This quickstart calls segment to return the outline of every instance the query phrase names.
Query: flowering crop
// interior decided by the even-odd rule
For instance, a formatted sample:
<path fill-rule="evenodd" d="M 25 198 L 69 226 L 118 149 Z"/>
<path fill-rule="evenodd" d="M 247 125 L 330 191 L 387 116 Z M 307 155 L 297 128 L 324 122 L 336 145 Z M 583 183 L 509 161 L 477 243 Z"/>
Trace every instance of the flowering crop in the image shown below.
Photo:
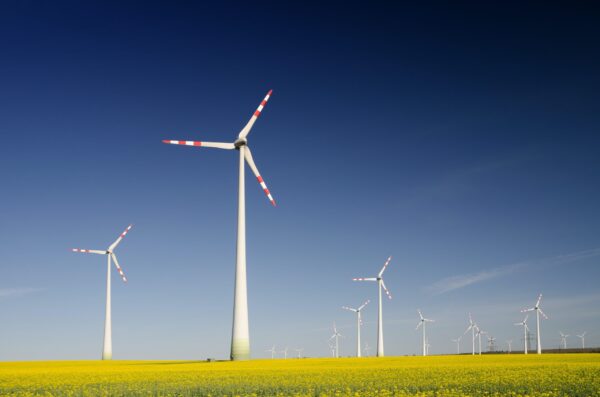
<path fill-rule="evenodd" d="M 139 361 L 92 361 L 56 362 L 0 363 L 0 396 L 197 396 L 321 396 L 325 397 L 360 396 L 514 396 L 587 396 L 600 397 L 600 354 L 527 355 L 508 355 L 403 357 L 346 359 L 313 359 L 257 360 L 241 362 Z"/>

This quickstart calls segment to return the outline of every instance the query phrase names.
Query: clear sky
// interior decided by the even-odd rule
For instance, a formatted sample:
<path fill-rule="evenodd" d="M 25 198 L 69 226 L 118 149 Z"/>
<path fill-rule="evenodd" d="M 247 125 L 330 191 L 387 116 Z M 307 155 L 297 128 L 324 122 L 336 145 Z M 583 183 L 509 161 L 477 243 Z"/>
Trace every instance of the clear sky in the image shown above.
<path fill-rule="evenodd" d="M 326 355 L 333 320 L 340 326 L 342 355 L 354 353 L 354 317 L 340 307 L 373 300 L 365 310 L 364 342 L 375 347 L 376 285 L 352 282 L 353 277 L 374 276 L 389 255 L 394 257 L 384 277 L 395 299 L 383 303 L 387 355 L 418 353 L 417 307 L 437 322 L 428 329 L 432 353 L 454 352 L 452 341 L 467 327 L 467 312 L 501 343 L 510 338 L 520 347 L 519 310 L 535 303 L 536 294 L 544 292 L 543 344 L 557 348 L 560 330 L 571 335 L 587 331 L 586 345 L 600 345 L 600 73 L 600 12 L 589 3 L 566 7 L 535 2 L 511 5 L 466 3 L 453 7 L 432 3 L 415 6 L 345 2 L 331 4 L 156 2 L 27 2 L 14 0 L 0 4 L 0 250 L 0 360 L 97 359 L 101 354 L 105 291 L 105 257 L 70 253 L 71 248 L 105 249 L 130 222 L 135 226 L 116 251 L 130 283 L 113 278 L 113 347 L 115 359 L 194 359 L 228 357 L 231 331 L 237 200 L 237 158 L 234 152 L 163 145 L 161 139 L 233 141 L 269 89 L 274 93 L 249 137 L 255 160 L 279 205 L 273 209 L 252 177 L 247 180 L 248 277 L 252 356 L 265 357 L 271 345 L 305 348 L 306 356 Z"/>

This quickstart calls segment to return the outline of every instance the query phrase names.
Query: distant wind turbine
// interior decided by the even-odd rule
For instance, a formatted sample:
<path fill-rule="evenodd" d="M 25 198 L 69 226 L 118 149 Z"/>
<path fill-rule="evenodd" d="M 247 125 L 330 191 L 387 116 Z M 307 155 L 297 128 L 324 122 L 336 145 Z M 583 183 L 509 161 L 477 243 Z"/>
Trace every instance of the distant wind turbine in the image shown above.
<path fill-rule="evenodd" d="M 119 244 L 132 227 L 130 224 L 121 235 L 105 250 L 72 249 L 73 252 L 97 254 L 107 256 L 107 270 L 106 293 L 105 321 L 104 338 L 102 360 L 112 360 L 112 332 L 111 309 L 111 258 L 114 263 L 117 270 L 122 278 L 123 282 L 127 282 L 127 278 L 126 278 L 114 252 L 114 251 Z"/>
<path fill-rule="evenodd" d="M 526 316 L 522 322 L 514 323 L 514 325 L 521 326 L 523 326 L 524 332 L 524 354 L 528 354 L 528 347 L 527 338 L 529 329 L 527 325 L 528 314 Z"/>
<path fill-rule="evenodd" d="M 296 348 L 295 350 L 297 353 L 297 358 L 300 359 L 301 357 L 301 355 L 304 349 L 302 348 Z"/>
<path fill-rule="evenodd" d="M 506 342 L 508 346 L 508 353 L 510 354 L 512 351 L 512 342 L 514 341 L 510 340 L 507 340 Z"/>
<path fill-rule="evenodd" d="M 426 323 L 429 322 L 434 322 L 435 320 L 424 318 L 419 308 L 417 311 L 419 315 L 420 319 L 416 327 L 416 331 L 417 330 L 421 327 L 422 327 L 422 355 L 425 356 L 427 355 L 427 348 L 426 327 Z"/>
<path fill-rule="evenodd" d="M 368 343 L 365 343 L 365 347 L 363 348 L 365 352 L 365 356 L 369 356 L 370 349 L 371 349 Z"/>
<path fill-rule="evenodd" d="M 362 305 L 357 308 L 353 308 L 345 306 L 342 307 L 343 309 L 351 311 L 356 313 L 357 317 L 357 357 L 361 357 L 361 332 L 362 318 L 361 313 L 364 308 L 370 301 L 371 300 L 366 300 Z"/>
<path fill-rule="evenodd" d="M 476 333 L 478 337 L 479 341 L 479 355 L 481 355 L 482 351 L 481 339 L 481 335 L 485 335 L 488 333 L 482 330 L 476 325 L 477 329 L 477 331 Z"/>
<path fill-rule="evenodd" d="M 364 278 L 354 278 L 353 281 L 376 281 L 378 284 L 378 299 L 379 303 L 378 312 L 378 327 L 377 350 L 377 357 L 384 357 L 383 331 L 382 308 L 382 287 L 389 299 L 393 299 L 390 293 L 386 287 L 382 276 L 387 267 L 391 261 L 392 257 L 390 256 L 386 261 L 377 276 L 378 277 Z"/>
<path fill-rule="evenodd" d="M 567 337 L 571 336 L 567 334 L 563 334 L 562 331 L 559 331 L 559 333 L 561 337 L 561 341 L 562 347 L 563 349 L 567 349 Z"/>
<path fill-rule="evenodd" d="M 536 322 L 537 330 L 536 328 L 537 336 L 537 354 L 541 354 L 542 352 L 541 344 L 540 323 L 540 313 L 545 319 L 549 319 L 548 318 L 545 313 L 541 310 L 540 305 L 541 300 L 542 298 L 542 294 L 539 294 L 537 301 L 534 307 L 528 309 L 524 309 L 520 312 L 528 312 L 535 311 L 536 315 Z"/>
<path fill-rule="evenodd" d="M 333 339 L 335 343 L 335 357 L 338 358 L 339 358 L 339 343 L 338 338 L 343 335 L 342 334 L 338 332 L 335 322 L 333 324 L 333 334 L 330 338 L 331 341 Z"/>
<path fill-rule="evenodd" d="M 271 359 L 274 359 L 276 352 L 276 348 L 274 344 L 271 349 L 266 350 L 266 352 L 270 352 L 271 354 Z"/>
<path fill-rule="evenodd" d="M 289 348 L 288 347 L 284 347 L 286 348 L 281 351 L 280 352 L 284 354 L 284 359 L 287 359 L 287 356 Z"/>
<path fill-rule="evenodd" d="M 463 336 L 466 335 L 469 330 L 472 332 L 472 355 L 475 355 L 475 332 L 477 328 L 477 327 L 476 323 L 474 323 L 470 312 L 469 315 L 469 325 L 465 332 L 464 332 Z"/>
<path fill-rule="evenodd" d="M 233 321 L 230 359 L 235 360 L 246 360 L 250 358 L 247 287 L 246 266 L 245 189 L 245 161 L 249 165 L 270 202 L 275 206 L 275 202 L 255 164 L 247 141 L 247 137 L 258 117 L 272 94 L 271 89 L 239 134 L 237 139 L 232 143 L 172 140 L 162 140 L 167 144 L 235 150 L 239 150 L 239 175 L 238 198 L 237 239 Z"/>
<path fill-rule="evenodd" d="M 579 337 L 581 339 L 582 343 L 582 349 L 585 349 L 585 336 L 586 332 L 584 332 L 580 335 L 577 335 L 577 337 Z"/>
<path fill-rule="evenodd" d="M 455 342 L 457 347 L 457 354 L 460 354 L 460 343 L 462 336 L 461 336 L 456 339 L 452 339 L 452 342 Z"/>

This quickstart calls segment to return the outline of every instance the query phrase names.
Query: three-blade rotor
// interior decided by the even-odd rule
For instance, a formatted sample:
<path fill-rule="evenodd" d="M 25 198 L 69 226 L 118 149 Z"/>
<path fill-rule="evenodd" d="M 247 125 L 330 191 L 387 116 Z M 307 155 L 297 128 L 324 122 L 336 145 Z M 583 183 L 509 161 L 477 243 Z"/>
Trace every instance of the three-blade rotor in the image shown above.
<path fill-rule="evenodd" d="M 384 281 L 382 277 L 383 274 L 390 262 L 392 258 L 391 255 L 385 262 L 383 266 L 377 276 L 378 277 L 358 278 L 353 278 L 353 281 L 374 281 L 381 282 L 381 285 L 386 294 L 389 299 L 393 299 L 391 294 L 385 285 Z"/>
<path fill-rule="evenodd" d="M 123 239 L 131 229 L 133 225 L 129 225 L 110 246 L 105 250 L 98 250 L 76 249 L 72 249 L 73 252 L 84 253 L 98 254 L 103 255 L 107 255 L 110 257 L 124 283 L 128 281 L 120 265 L 114 252 L 114 249 L 120 244 Z"/>
<path fill-rule="evenodd" d="M 244 128 L 240 132 L 236 141 L 232 143 L 196 141 L 170 140 L 163 140 L 162 142 L 166 144 L 214 148 L 229 150 L 236 149 L 240 149 L 244 146 L 243 156 L 246 162 L 249 166 L 254 174 L 267 197 L 273 206 L 277 205 L 271 194 L 255 163 L 251 152 L 248 146 L 246 137 L 250 132 L 256 120 L 261 113 L 264 107 L 272 94 L 272 90 L 270 90 L 250 119 Z"/>

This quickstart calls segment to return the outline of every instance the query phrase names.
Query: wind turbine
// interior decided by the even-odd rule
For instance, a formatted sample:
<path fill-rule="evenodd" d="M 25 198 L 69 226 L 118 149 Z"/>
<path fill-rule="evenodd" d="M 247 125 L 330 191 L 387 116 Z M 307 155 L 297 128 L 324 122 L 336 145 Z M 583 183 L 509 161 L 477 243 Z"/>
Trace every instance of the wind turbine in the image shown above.
<path fill-rule="evenodd" d="M 527 323 L 528 315 L 526 315 L 526 316 L 522 322 L 514 323 L 514 325 L 519 326 L 523 326 L 524 332 L 524 354 L 528 354 L 527 334 L 529 330 Z"/>
<path fill-rule="evenodd" d="M 335 341 L 335 357 L 338 358 L 339 358 L 339 345 L 338 338 L 343 335 L 342 334 L 338 332 L 336 326 L 335 321 L 333 324 L 333 329 L 334 333 L 333 334 L 330 338 L 330 340 L 334 339 Z"/>
<path fill-rule="evenodd" d="M 97 254 L 107 256 L 107 272 L 106 295 L 105 321 L 103 351 L 102 356 L 103 360 L 112 360 L 112 332 L 111 309 L 111 260 L 113 261 L 117 270 L 122 278 L 123 282 L 127 282 L 127 278 L 126 278 L 114 252 L 115 248 L 119 245 L 122 240 L 132 227 L 130 224 L 121 235 L 105 250 L 72 249 L 73 252 Z"/>
<path fill-rule="evenodd" d="M 514 341 L 510 340 L 507 340 L 506 342 L 508 346 L 508 353 L 510 354 L 512 351 L 512 342 Z"/>
<path fill-rule="evenodd" d="M 549 319 L 541 309 L 540 307 L 540 303 L 542 298 L 542 294 L 539 294 L 537 301 L 534 307 L 533 308 L 525 309 L 521 310 L 521 312 L 528 312 L 535 311 L 536 315 L 536 320 L 537 330 L 536 328 L 537 336 L 537 354 L 541 354 L 542 353 L 541 346 L 540 323 L 540 313 L 545 319 Z"/>
<path fill-rule="evenodd" d="M 270 352 L 271 354 L 271 359 L 274 359 L 276 353 L 276 349 L 274 344 L 271 349 L 267 349 L 266 352 Z"/>
<path fill-rule="evenodd" d="M 354 278 L 353 281 L 376 281 L 378 284 L 378 298 L 379 302 L 378 313 L 378 327 L 377 350 L 377 357 L 384 357 L 383 331 L 382 308 L 382 287 L 386 293 L 389 299 L 393 299 L 390 293 L 386 287 L 382 276 L 387 267 L 391 261 L 392 257 L 390 256 L 386 261 L 377 276 L 378 277 L 364 278 Z"/>
<path fill-rule="evenodd" d="M 482 334 L 485 335 L 488 333 L 484 331 L 482 331 L 476 324 L 477 331 L 476 333 L 478 337 L 479 342 L 479 354 L 480 356 L 482 352 L 481 337 Z"/>
<path fill-rule="evenodd" d="M 562 331 L 559 331 L 559 333 L 561 337 L 561 342 L 563 349 L 567 349 L 567 337 L 571 336 L 567 334 L 563 334 Z"/>
<path fill-rule="evenodd" d="M 423 317 L 422 313 L 419 308 L 417 311 L 420 317 L 420 319 L 416 327 L 416 331 L 417 330 L 421 327 L 422 327 L 422 352 L 423 356 L 427 356 L 427 349 L 426 328 L 426 323 L 429 322 L 434 322 L 435 320 L 428 319 Z"/>
<path fill-rule="evenodd" d="M 585 349 L 585 336 L 586 332 L 584 332 L 580 335 L 575 335 L 580 338 L 582 342 L 582 349 Z"/>
<path fill-rule="evenodd" d="M 368 343 L 365 343 L 365 347 L 363 348 L 365 352 L 365 356 L 369 356 L 370 349 L 371 349 Z"/>
<path fill-rule="evenodd" d="M 357 315 L 357 357 L 361 357 L 361 329 L 362 321 L 361 312 L 364 308 L 370 301 L 371 300 L 366 300 L 360 307 L 356 308 L 352 308 L 344 306 L 342 308 L 356 313 Z"/>
<path fill-rule="evenodd" d="M 301 355 L 304 349 L 302 348 L 296 348 L 295 350 L 297 353 L 297 358 L 300 359 L 301 357 Z"/>
<path fill-rule="evenodd" d="M 460 336 L 460 337 L 456 339 L 452 339 L 451 341 L 456 343 L 457 347 L 457 354 L 460 354 L 460 343 L 462 336 Z"/>
<path fill-rule="evenodd" d="M 490 335 L 487 339 L 488 339 L 488 352 L 494 352 L 495 350 L 495 344 L 496 338 L 495 338 Z"/>
<path fill-rule="evenodd" d="M 331 338 L 328 342 L 328 345 L 331 352 L 331 356 L 334 357 L 335 357 L 335 345 L 331 343 Z"/>
<path fill-rule="evenodd" d="M 236 261 L 233 320 L 230 359 L 235 360 L 246 360 L 250 358 L 247 289 L 246 264 L 245 200 L 245 161 L 249 165 L 272 205 L 276 205 L 274 200 L 255 164 L 246 138 L 258 117 L 272 94 L 272 90 L 270 90 L 239 135 L 237 139 L 232 143 L 168 140 L 163 140 L 163 143 L 199 147 L 205 147 L 231 150 L 235 149 L 239 151 L 239 177 Z"/>
<path fill-rule="evenodd" d="M 281 351 L 279 352 L 284 353 L 284 359 L 287 359 L 287 354 L 289 349 L 286 345 L 285 349 L 284 349 Z"/>
<path fill-rule="evenodd" d="M 465 331 L 463 335 L 464 337 L 470 329 L 472 332 L 472 355 L 475 355 L 475 331 L 477 328 L 476 322 L 475 324 L 472 319 L 471 313 L 469 313 L 469 325 L 467 329 Z"/>

